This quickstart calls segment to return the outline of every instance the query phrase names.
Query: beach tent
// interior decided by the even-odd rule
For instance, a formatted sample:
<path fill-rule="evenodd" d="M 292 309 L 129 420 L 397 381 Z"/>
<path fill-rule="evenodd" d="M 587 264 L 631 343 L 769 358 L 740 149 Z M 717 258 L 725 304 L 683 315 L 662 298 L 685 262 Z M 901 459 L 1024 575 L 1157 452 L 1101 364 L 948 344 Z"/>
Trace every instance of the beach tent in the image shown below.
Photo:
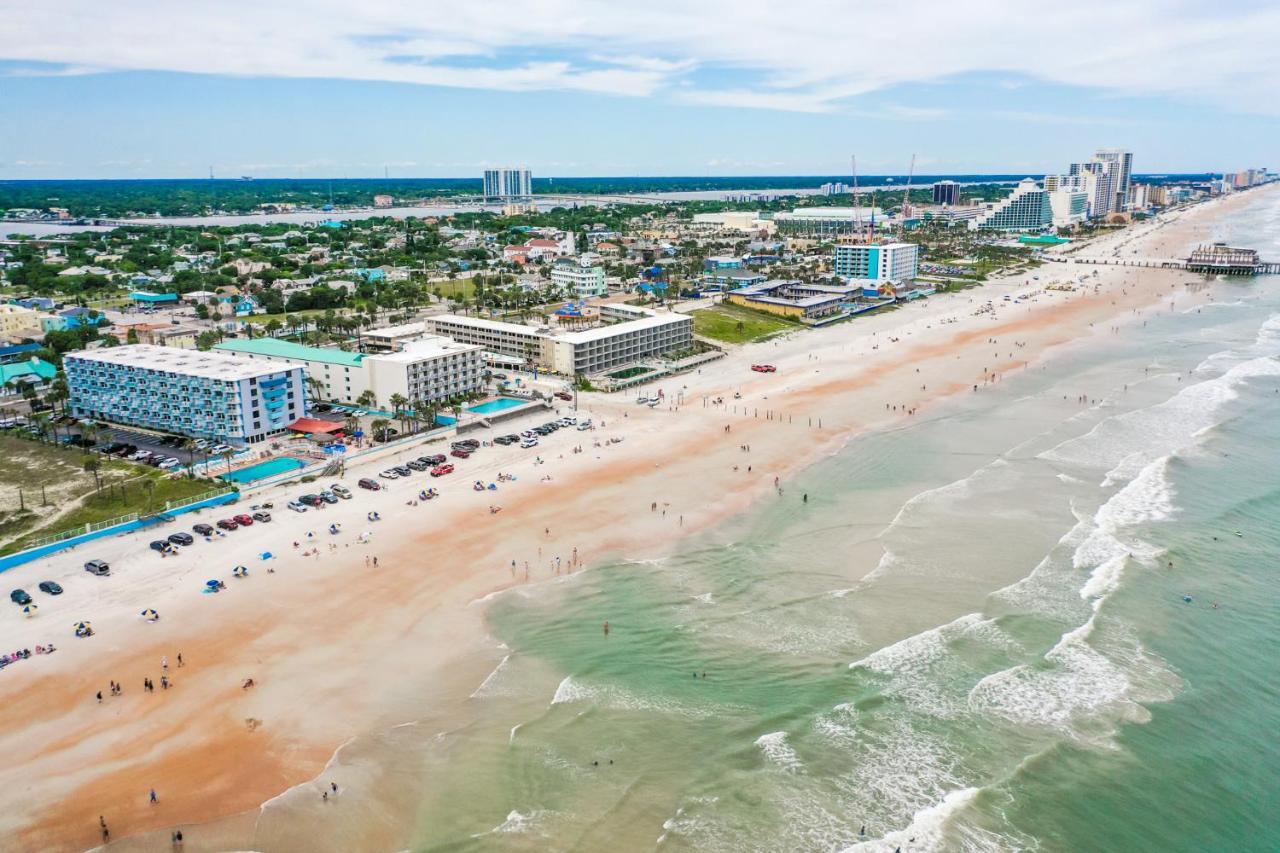
<path fill-rule="evenodd" d="M 38 610 L 38 606 L 34 603 L 23 606 L 22 611 L 25 615 L 29 616 L 33 615 Z"/>
<path fill-rule="evenodd" d="M 146 620 L 152 622 L 159 620 L 159 613 L 155 609 L 148 608 L 141 611 L 141 617 Z"/>

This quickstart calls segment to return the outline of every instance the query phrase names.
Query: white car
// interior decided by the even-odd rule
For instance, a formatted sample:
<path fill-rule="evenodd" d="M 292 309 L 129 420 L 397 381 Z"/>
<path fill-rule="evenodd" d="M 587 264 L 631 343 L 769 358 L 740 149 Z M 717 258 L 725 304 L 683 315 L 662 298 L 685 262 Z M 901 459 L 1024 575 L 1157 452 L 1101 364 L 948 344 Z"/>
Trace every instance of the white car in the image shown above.
<path fill-rule="evenodd" d="M 576 426 L 579 431 L 583 431 L 591 429 L 593 425 L 590 419 L 583 421 Z"/>
<path fill-rule="evenodd" d="M 152 454 L 148 451 L 140 450 L 130 456 L 129 458 L 134 461 L 143 461 L 151 457 Z"/>
<path fill-rule="evenodd" d="M 351 413 L 354 417 L 364 417 L 368 415 L 368 412 L 363 410 L 358 410 Z"/>
<path fill-rule="evenodd" d="M 219 454 L 233 450 L 230 446 L 223 444 L 216 444 L 208 450 L 212 454 Z"/>
<path fill-rule="evenodd" d="M 161 462 L 157 467 L 161 469 L 167 470 L 178 466 L 180 463 L 177 459 L 169 458 Z"/>
<path fill-rule="evenodd" d="M 539 442 L 536 438 L 525 438 L 520 445 L 521 447 L 526 449 L 538 446 Z"/>
<path fill-rule="evenodd" d="M 288 508 L 296 512 L 306 512 L 309 507 L 294 499 L 287 504 Z"/>
<path fill-rule="evenodd" d="M 388 469 L 380 473 L 379 476 L 385 479 L 392 480 L 399 478 L 399 474 L 394 470 Z"/>
<path fill-rule="evenodd" d="M 329 490 L 330 491 L 342 499 L 351 499 L 352 495 L 350 491 L 340 484 L 334 483 Z"/>
<path fill-rule="evenodd" d="M 194 448 L 199 449 L 204 449 L 210 446 L 210 442 L 205 439 L 199 439 L 194 442 Z"/>
<path fill-rule="evenodd" d="M 564 426 L 570 426 L 575 425 L 577 421 L 576 417 L 572 416 L 567 416 L 560 419 L 560 423 Z"/>

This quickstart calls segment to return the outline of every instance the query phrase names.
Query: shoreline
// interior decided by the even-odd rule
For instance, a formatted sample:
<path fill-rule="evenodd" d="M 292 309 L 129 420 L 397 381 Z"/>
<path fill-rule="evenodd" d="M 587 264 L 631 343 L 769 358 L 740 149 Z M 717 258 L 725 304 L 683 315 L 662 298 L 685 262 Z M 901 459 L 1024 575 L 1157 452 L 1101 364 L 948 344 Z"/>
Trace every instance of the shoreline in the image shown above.
<path fill-rule="evenodd" d="M 160 837 L 146 837 L 217 810 L 187 843 L 249 845 L 255 828 L 241 825 L 267 802 L 303 789 L 355 738 L 402 722 L 407 707 L 421 705 L 423 690 L 437 703 L 420 719 L 465 720 L 467 699 L 501 656 L 488 632 L 488 597 L 524 584 L 508 576 L 507 564 L 540 561 L 530 580 L 553 579 L 542 552 L 580 547 L 588 567 L 622 557 L 651 558 L 678 546 L 684 537 L 721 522 L 773 491 L 771 477 L 782 478 L 817 463 L 856 435 L 898 423 L 903 415 L 880 406 L 937 406 L 984 376 L 1023 369 L 1052 356 L 1054 348 L 1088 341 L 1103 322 L 1163 304 L 1171 285 L 1180 309 L 1192 296 L 1179 286 L 1190 274 L 1167 270 L 1100 268 L 1102 291 L 1042 291 L 1046 283 L 993 282 L 957 294 L 942 294 L 903 310 L 743 348 L 702 372 L 654 384 L 666 388 L 685 383 L 685 406 L 639 411 L 625 401 L 591 395 L 588 406 L 607 435 L 625 435 L 625 443 L 573 455 L 552 469 L 532 465 L 529 458 L 491 447 L 445 485 L 446 498 L 413 509 L 402 506 L 400 487 L 328 511 L 377 506 L 400 536 L 374 528 L 382 568 L 351 577 L 359 558 L 343 559 L 359 521 L 332 561 L 279 553 L 275 576 L 230 583 L 228 594 L 201 598 L 193 592 L 206 556 L 234 565 L 268 536 L 319 524 L 313 517 L 280 519 L 221 541 L 216 553 L 201 543 L 176 562 L 187 568 L 184 594 L 170 574 L 146 554 L 145 543 L 126 536 L 109 543 L 121 568 L 115 584 L 80 573 L 75 585 L 112 593 L 129 601 L 94 603 L 99 637 L 75 645 L 62 639 L 59 655 L 5 671 L 2 739 L 12 762 L 0 774 L 10 789 L 38 802 L 55 803 L 25 823 L 6 810 L 5 826 L 24 846 L 80 850 L 95 843 L 96 815 L 109 812 L 114 837 L 138 835 L 120 844 L 149 850 Z M 158 678 L 160 656 L 181 647 L 190 662 L 172 695 L 137 697 L 135 685 L 148 673 Z M 1211 204 L 1138 234 L 1126 230 L 1090 242 L 1178 239 L 1170 232 L 1195 231 Z M 465 476 L 494 467 L 520 472 L 520 482 L 494 497 L 466 497 Z M 788 423 L 703 408 L 701 398 L 743 392 L 742 406 L 790 415 Z M 111 701 L 116 722 L 103 720 L 91 697 L 110 677 L 129 683 L 128 695 Z M 1007 292 L 1040 291 L 1030 304 L 997 303 L 993 314 L 973 314 L 987 296 L 997 300 Z M 779 362 L 779 373 L 743 376 L 749 355 Z M 994 356 L 984 339 L 1025 336 L 1025 345 Z M 560 435 L 540 448 L 547 457 L 594 433 Z M 132 616 L 139 606 L 157 606 L 166 620 L 148 627 Z M 430 654 L 413 660 L 386 660 L 414 644 L 432 642 Z M 668 501 L 680 525 L 647 509 L 653 499 Z M 149 564 L 126 587 L 123 559 Z M 398 839 L 361 837 L 359 846 L 393 847 Z M 357 606 L 333 598 L 358 583 Z M 732 437 L 753 448 L 739 452 L 718 429 L 729 424 Z M 9 572 L 15 583 L 36 577 L 36 567 Z M 504 510 L 494 517 L 478 502 L 500 499 Z M 147 787 L 156 787 L 163 801 L 155 808 L 145 802 Z M 250 675 L 260 682 L 244 692 L 238 680 Z M 798 418 L 821 417 L 821 428 L 795 422 Z M 750 479 L 731 465 L 752 464 Z M 11 624 L 0 626 L 0 637 L 11 639 Z M 76 564 L 85 554 L 50 562 Z M 318 815 L 311 834 L 326 830 Z"/>

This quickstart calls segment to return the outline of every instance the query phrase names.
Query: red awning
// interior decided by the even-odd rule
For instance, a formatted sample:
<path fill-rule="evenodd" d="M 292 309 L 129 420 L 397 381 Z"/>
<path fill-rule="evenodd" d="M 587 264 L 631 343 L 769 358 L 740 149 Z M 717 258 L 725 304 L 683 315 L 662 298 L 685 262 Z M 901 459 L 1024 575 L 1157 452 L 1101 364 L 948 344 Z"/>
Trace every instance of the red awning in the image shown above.
<path fill-rule="evenodd" d="M 344 429 L 344 423 L 308 418 L 301 418 L 287 428 L 291 431 L 306 434 L 325 434 L 337 432 Z"/>

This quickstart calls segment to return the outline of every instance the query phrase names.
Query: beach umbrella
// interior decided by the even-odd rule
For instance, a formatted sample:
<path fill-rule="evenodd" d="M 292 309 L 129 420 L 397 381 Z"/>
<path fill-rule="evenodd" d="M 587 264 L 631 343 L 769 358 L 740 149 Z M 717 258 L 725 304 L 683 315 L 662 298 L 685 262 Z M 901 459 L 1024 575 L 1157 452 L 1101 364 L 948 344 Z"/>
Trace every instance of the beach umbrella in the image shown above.
<path fill-rule="evenodd" d="M 158 620 L 159 616 L 158 612 L 154 609 L 148 608 L 141 611 L 141 617 L 149 621 L 154 621 Z"/>
<path fill-rule="evenodd" d="M 25 615 L 30 616 L 34 614 L 38 610 L 38 606 L 34 604 L 25 605 L 22 609 L 22 611 Z"/>
<path fill-rule="evenodd" d="M 212 579 L 205 582 L 207 587 L 215 589 L 219 587 L 220 583 L 218 580 L 212 580 Z"/>

